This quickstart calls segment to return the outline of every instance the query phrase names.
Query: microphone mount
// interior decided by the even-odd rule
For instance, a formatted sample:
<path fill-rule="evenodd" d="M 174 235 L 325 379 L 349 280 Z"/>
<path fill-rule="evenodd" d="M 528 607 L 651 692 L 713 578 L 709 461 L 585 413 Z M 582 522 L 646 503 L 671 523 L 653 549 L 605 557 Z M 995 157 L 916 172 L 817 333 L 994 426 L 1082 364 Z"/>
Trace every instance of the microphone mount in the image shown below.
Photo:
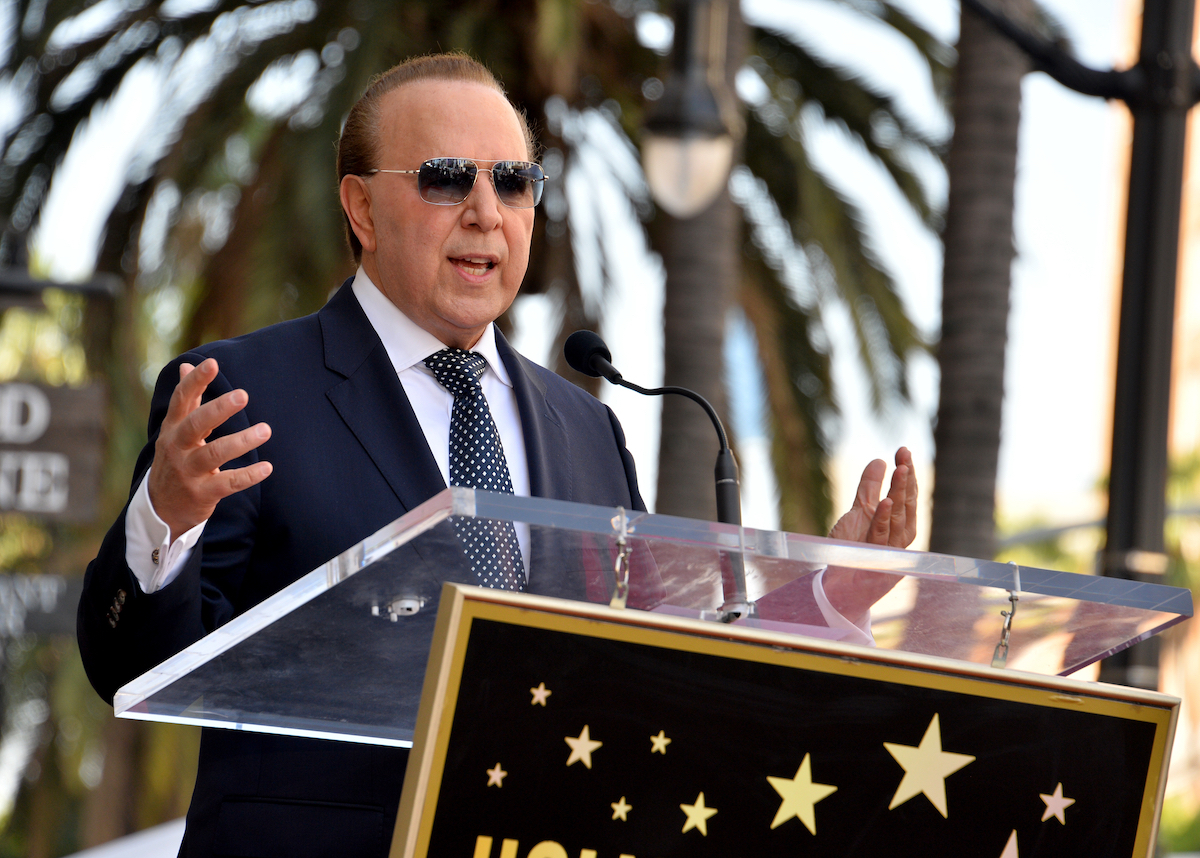
<path fill-rule="evenodd" d="M 582 329 L 569 336 L 564 345 L 564 354 L 569 365 L 577 371 L 592 377 L 601 377 L 616 385 L 621 386 L 643 395 L 681 395 L 699 404 L 708 416 L 717 434 L 719 449 L 714 470 L 717 511 L 717 521 L 741 527 L 741 507 L 738 469 L 722 421 L 710 403 L 698 393 L 687 388 L 671 386 L 648 389 L 626 380 L 612 363 L 611 353 L 599 334 Z M 734 593 L 726 593 L 726 602 L 721 608 L 723 620 L 727 622 L 754 614 L 754 608 L 747 597 L 744 567 L 740 554 L 730 554 Z"/>

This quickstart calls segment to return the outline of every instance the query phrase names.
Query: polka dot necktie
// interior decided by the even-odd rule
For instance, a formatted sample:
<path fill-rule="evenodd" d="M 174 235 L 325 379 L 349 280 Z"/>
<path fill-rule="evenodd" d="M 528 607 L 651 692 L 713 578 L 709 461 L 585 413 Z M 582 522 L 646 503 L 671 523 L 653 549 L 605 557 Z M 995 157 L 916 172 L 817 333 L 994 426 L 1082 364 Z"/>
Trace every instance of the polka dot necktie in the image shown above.
<path fill-rule="evenodd" d="M 486 360 L 478 354 L 460 349 L 442 349 L 424 360 L 436 378 L 454 397 L 450 430 L 450 484 L 512 494 L 512 483 L 499 435 L 481 388 L 480 379 L 486 368 Z M 498 589 L 525 590 L 524 568 L 513 523 L 508 521 L 455 517 L 455 528 L 480 585 Z"/>

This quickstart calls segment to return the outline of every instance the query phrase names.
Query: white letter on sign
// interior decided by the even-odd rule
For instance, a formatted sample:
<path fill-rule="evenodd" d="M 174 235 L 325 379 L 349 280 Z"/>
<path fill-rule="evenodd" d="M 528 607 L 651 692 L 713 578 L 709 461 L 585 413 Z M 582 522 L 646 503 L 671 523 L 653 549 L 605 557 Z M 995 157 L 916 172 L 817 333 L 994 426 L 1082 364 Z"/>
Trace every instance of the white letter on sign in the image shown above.
<path fill-rule="evenodd" d="M 0 510 L 9 509 L 32 512 L 61 512 L 66 508 L 68 497 L 69 458 L 57 453 L 2 452 L 0 456 Z"/>
<path fill-rule="evenodd" d="M 40 438 L 50 424 L 51 412 L 49 400 L 41 390 L 32 385 L 17 383 L 0 385 L 0 442 L 16 444 L 28 444 Z"/>

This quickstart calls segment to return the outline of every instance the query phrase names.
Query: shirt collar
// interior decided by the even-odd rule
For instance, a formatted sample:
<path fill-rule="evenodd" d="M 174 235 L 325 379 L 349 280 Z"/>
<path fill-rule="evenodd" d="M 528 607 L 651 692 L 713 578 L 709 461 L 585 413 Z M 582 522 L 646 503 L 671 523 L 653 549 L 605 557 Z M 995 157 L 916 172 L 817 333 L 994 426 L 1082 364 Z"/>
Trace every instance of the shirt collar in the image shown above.
<path fill-rule="evenodd" d="M 425 358 L 447 346 L 408 317 L 384 295 L 360 266 L 352 284 L 353 291 L 370 323 L 380 338 L 397 373 L 413 368 L 429 373 L 423 362 Z M 512 383 L 497 349 L 494 324 L 489 324 L 471 350 L 485 358 L 489 368 L 503 384 L 512 388 Z"/>

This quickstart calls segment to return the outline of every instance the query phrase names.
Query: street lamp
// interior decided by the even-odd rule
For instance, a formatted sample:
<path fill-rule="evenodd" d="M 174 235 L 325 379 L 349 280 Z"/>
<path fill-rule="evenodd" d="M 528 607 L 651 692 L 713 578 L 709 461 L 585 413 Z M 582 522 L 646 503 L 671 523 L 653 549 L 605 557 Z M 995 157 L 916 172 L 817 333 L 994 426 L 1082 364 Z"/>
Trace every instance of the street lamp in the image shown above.
<path fill-rule="evenodd" d="M 671 69 L 661 97 L 647 110 L 643 143 L 643 166 L 652 195 L 659 206 L 677 219 L 691 218 L 705 210 L 719 196 L 726 183 L 733 158 L 736 117 L 725 82 L 725 51 L 728 21 L 726 0 L 678 0 L 674 7 L 674 34 Z"/>

